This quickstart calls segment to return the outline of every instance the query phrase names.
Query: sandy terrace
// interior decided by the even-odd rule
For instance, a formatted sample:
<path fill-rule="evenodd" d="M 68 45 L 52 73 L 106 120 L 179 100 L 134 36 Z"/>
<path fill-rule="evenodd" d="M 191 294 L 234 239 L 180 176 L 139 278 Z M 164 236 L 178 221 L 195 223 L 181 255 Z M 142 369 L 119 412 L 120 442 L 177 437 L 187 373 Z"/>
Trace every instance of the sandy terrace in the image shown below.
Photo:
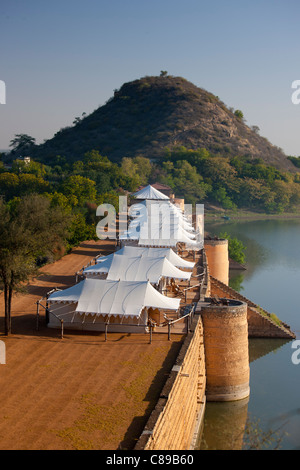
<path fill-rule="evenodd" d="M 36 328 L 36 302 L 48 291 L 54 287 L 67 287 L 75 283 L 75 272 L 84 266 L 100 252 L 107 253 L 115 249 L 111 242 L 88 242 L 83 243 L 70 254 L 58 261 L 42 268 L 42 274 L 30 283 L 27 294 L 17 295 L 13 302 L 12 335 L 7 338 L 3 334 L 3 299 L 0 295 L 0 339 L 6 343 L 6 365 L 0 365 L 0 450 L 16 449 L 37 450 L 100 449 L 104 450 L 129 449 L 133 447 L 155 405 L 158 395 L 180 349 L 182 337 L 173 335 L 170 342 L 165 334 L 154 334 L 150 345 L 148 335 L 109 334 L 105 343 L 103 333 L 85 333 L 65 331 L 64 338 L 60 339 L 60 332 L 46 328 L 42 320 L 38 332 Z"/>

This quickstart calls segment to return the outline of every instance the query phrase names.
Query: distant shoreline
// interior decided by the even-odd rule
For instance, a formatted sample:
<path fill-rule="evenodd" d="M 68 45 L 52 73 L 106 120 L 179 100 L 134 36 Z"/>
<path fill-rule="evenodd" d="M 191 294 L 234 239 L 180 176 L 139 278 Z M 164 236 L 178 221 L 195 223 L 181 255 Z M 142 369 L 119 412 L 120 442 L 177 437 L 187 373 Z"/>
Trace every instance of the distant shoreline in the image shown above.
<path fill-rule="evenodd" d="M 209 211 L 211 210 L 205 212 L 205 220 L 208 222 L 226 222 L 225 216 L 229 218 L 228 221 L 251 220 L 275 220 L 282 219 L 280 220 L 289 219 L 300 219 L 300 210 L 296 212 L 283 213 L 277 214 L 259 213 L 243 210 L 239 210 L 235 213 L 227 212 L 220 213 L 219 211 Z"/>

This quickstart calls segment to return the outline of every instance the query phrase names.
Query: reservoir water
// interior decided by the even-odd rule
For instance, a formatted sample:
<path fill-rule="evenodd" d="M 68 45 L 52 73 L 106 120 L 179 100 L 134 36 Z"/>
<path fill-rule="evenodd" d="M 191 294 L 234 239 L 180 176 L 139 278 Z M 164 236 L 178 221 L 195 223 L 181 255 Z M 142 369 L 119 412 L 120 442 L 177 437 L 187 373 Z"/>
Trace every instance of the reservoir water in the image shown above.
<path fill-rule="evenodd" d="M 300 450 L 300 362 L 300 342 L 272 339 L 249 339 L 250 370 L 250 398 L 241 402 L 223 403 L 207 403 L 199 448 L 208 450 L 237 449 L 241 448 L 242 438 L 249 434 L 253 448 L 292 450 Z M 300 219 L 294 220 L 274 220 L 236 222 L 232 221 L 206 224 L 205 229 L 213 236 L 225 231 L 241 240 L 246 247 L 247 269 L 243 271 L 230 271 L 230 286 L 271 313 L 275 313 L 281 320 L 288 324 L 300 341 Z M 267 444 L 264 440 L 269 436 L 271 441 Z"/>

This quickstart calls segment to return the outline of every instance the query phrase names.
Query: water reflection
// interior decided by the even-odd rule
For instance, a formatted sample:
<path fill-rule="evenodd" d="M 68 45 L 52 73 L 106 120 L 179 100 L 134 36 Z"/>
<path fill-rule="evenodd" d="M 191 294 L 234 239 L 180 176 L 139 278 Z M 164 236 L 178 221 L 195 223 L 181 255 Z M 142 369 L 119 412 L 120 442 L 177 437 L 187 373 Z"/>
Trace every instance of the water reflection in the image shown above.
<path fill-rule="evenodd" d="M 206 403 L 205 417 L 199 447 L 200 450 L 241 450 L 243 447 L 245 431 L 247 431 L 247 434 L 251 433 L 250 427 L 253 423 L 249 420 L 248 407 L 249 401 L 249 397 L 235 402 L 213 403 Z M 274 339 L 254 338 L 249 340 L 249 361 L 251 363 L 271 353 L 277 351 L 289 341 L 282 339 Z"/>
<path fill-rule="evenodd" d="M 200 447 L 200 450 L 241 450 L 243 445 L 243 439 L 247 421 L 249 397 L 245 399 L 233 402 L 207 403 L 206 408 L 204 425 Z"/>
<path fill-rule="evenodd" d="M 250 338 L 249 341 L 249 360 L 250 364 L 255 361 L 263 357 L 272 352 L 276 352 L 283 346 L 290 342 L 290 340 L 275 338 L 267 339 L 269 338 Z"/>
<path fill-rule="evenodd" d="M 271 430 L 278 430 L 282 435 L 281 449 L 300 449 L 300 413 L 299 400 L 300 378 L 300 365 L 294 365 L 291 360 L 292 350 L 290 341 L 278 339 L 255 339 L 249 339 L 250 377 L 250 395 L 249 402 L 238 408 L 238 402 L 228 403 L 207 403 L 200 449 L 234 449 L 241 448 L 241 434 L 248 429 L 249 420 L 260 420 L 263 431 L 267 433 Z M 246 245 L 247 271 L 230 271 L 230 286 L 271 313 L 274 312 L 280 319 L 289 324 L 299 340 L 300 336 L 300 312 L 298 296 L 300 281 L 300 252 L 299 248 L 300 232 L 300 219 L 295 220 L 279 220 L 236 222 L 231 221 L 220 224 L 210 224 L 205 227 L 213 236 L 225 231 L 241 240 Z"/>
<path fill-rule="evenodd" d="M 300 262 L 300 252 L 299 248 L 300 234 L 300 223 L 299 219 L 288 219 L 284 220 L 266 220 L 252 221 L 219 223 L 207 224 L 204 228 L 212 235 L 217 235 L 222 232 L 227 231 L 231 236 L 235 236 L 241 240 L 247 248 L 246 252 L 247 262 L 247 268 L 252 272 L 253 268 L 257 268 L 263 265 L 273 265 L 292 266 L 298 269 Z"/>
<path fill-rule="evenodd" d="M 230 286 L 271 313 L 275 313 L 280 319 L 290 325 L 293 331 L 297 333 L 300 329 L 300 319 L 297 295 L 300 281 L 300 251 L 299 247 L 300 235 L 300 219 L 289 219 L 285 220 L 268 220 L 233 222 L 207 224 L 206 229 L 211 235 L 217 235 L 221 232 L 226 232 L 242 241 L 246 247 L 246 271 L 230 270 Z"/>

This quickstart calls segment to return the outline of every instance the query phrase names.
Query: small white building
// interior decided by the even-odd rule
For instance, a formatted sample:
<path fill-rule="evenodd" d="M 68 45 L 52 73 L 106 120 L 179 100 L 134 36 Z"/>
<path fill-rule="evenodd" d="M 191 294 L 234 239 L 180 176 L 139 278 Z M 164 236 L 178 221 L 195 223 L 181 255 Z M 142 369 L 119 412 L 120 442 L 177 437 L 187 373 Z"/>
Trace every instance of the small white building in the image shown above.
<path fill-rule="evenodd" d="M 24 162 L 25 166 L 26 165 L 30 164 L 31 160 L 30 156 L 21 156 L 17 158 L 17 161 L 21 161 Z"/>

